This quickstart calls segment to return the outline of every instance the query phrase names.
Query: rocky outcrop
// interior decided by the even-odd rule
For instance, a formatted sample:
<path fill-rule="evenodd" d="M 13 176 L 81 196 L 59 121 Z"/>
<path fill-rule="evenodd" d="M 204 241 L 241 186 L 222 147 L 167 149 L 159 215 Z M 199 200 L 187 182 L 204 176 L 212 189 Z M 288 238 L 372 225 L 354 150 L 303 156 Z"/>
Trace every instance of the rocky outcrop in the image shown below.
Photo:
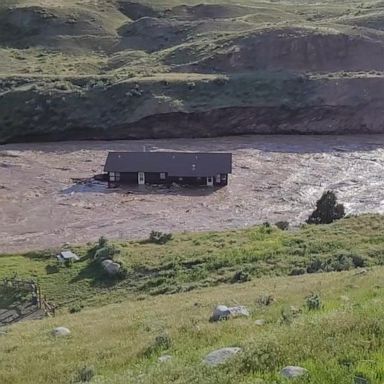
<path fill-rule="evenodd" d="M 210 99 L 201 104 L 200 90 L 188 90 L 187 84 L 180 83 L 175 90 L 159 82 L 138 85 L 140 95 L 133 94 L 127 91 L 135 88 L 133 83 L 121 83 L 88 88 L 87 83 L 80 86 L 71 84 L 72 90 L 64 91 L 53 89 L 45 91 L 35 89 L 31 86 L 3 83 L 3 92 L 0 97 L 0 142 L 69 140 L 67 139 L 131 139 L 197 137 L 211 137 L 229 135 L 254 134 L 335 134 L 358 133 L 384 133 L 382 114 L 384 107 L 384 96 L 381 91 L 384 84 L 384 77 L 361 78 L 313 79 L 299 77 L 282 79 L 267 80 L 255 79 L 230 79 L 222 83 L 213 80 L 205 83 L 204 88 Z M 172 103 L 175 98 L 186 98 L 183 105 Z M 219 102 L 215 102 L 215 95 L 219 92 L 223 94 Z M 153 94 L 162 92 L 168 95 L 160 99 Z M 232 94 L 235 87 L 241 87 L 241 94 Z M 241 100 L 248 96 L 247 104 Z M 263 98 L 260 92 L 269 96 Z M 85 93 L 80 95 L 81 88 Z"/>

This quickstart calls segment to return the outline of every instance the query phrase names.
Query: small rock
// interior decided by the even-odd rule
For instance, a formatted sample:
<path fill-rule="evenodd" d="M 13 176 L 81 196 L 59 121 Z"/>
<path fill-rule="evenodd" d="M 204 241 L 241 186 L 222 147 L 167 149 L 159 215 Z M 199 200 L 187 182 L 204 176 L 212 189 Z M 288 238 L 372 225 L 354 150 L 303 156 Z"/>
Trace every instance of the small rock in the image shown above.
<path fill-rule="evenodd" d="M 303 376 L 307 374 L 308 372 L 306 369 L 298 366 L 288 366 L 284 368 L 283 368 L 280 373 L 281 375 L 282 376 L 286 378 L 295 378 Z"/>
<path fill-rule="evenodd" d="M 203 360 L 203 363 L 212 367 L 217 366 L 226 362 L 230 359 L 232 358 L 238 353 L 242 351 L 242 349 L 238 347 L 227 347 L 210 352 Z"/>
<path fill-rule="evenodd" d="M 362 275 L 367 273 L 368 272 L 367 269 L 363 268 L 359 269 L 353 274 L 356 275 Z"/>
<path fill-rule="evenodd" d="M 159 362 L 161 363 L 166 362 L 172 359 L 172 356 L 170 355 L 162 355 L 164 356 L 160 356 L 158 359 L 158 363 Z"/>
<path fill-rule="evenodd" d="M 263 319 L 257 319 L 259 320 L 255 320 L 255 324 L 259 326 L 263 326 L 265 324 L 265 320 Z"/>
<path fill-rule="evenodd" d="M 71 333 L 69 329 L 64 327 L 58 327 L 54 329 L 53 328 L 52 334 L 57 337 L 63 336 L 67 336 Z"/>
<path fill-rule="evenodd" d="M 120 268 L 121 268 L 119 264 L 114 262 L 111 260 L 108 259 L 101 262 L 102 266 L 107 273 L 112 276 L 117 274 L 118 272 L 119 274 Z"/>

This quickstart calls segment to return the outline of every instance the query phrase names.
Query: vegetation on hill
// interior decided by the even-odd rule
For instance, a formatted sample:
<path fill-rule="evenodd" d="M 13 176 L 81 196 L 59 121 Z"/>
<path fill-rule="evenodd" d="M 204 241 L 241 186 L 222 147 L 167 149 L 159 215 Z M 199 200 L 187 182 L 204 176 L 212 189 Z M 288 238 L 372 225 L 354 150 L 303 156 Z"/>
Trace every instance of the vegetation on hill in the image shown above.
<path fill-rule="evenodd" d="M 248 283 L 200 289 L 196 291 L 153 297 L 145 300 L 130 298 L 121 303 L 83 311 L 79 313 L 59 315 L 55 318 L 16 324 L 8 329 L 8 333 L 1 335 L 0 352 L 1 363 L 0 382 L 5 384 L 48 383 L 67 384 L 81 378 L 93 377 L 91 383 L 115 384 L 136 383 L 148 384 L 189 383 L 209 384 L 238 382 L 242 384 L 267 383 L 288 383 L 278 372 L 286 365 L 298 365 L 308 369 L 309 377 L 295 380 L 298 383 L 322 384 L 327 383 L 349 384 L 360 378 L 366 383 L 378 384 L 384 381 L 383 316 L 383 267 L 376 267 L 363 274 L 358 274 L 354 271 L 289 277 L 271 277 L 258 279 Z M 252 316 L 214 323 L 208 321 L 214 307 L 218 304 L 236 305 L 240 303 L 247 306 Z M 213 369 L 204 365 L 201 360 L 210 352 L 221 347 L 240 347 L 244 350 L 225 365 Z M 309 310 L 305 299 L 313 292 L 320 296 L 321 308 Z M 57 326 L 69 327 L 71 334 L 65 338 L 54 338 L 50 332 Z M 265 306 L 260 298 L 271 294 L 275 301 Z M 171 355 L 171 360 L 161 363 L 157 359 L 164 354 Z M 264 319 L 264 325 L 256 325 L 255 320 Z"/>
<path fill-rule="evenodd" d="M 273 1 L 209 1 L 204 4 L 176 1 L 129 2 L 124 0 L 79 2 L 75 1 L 8 0 L 0 5 L 0 142 L 38 140 L 56 140 L 106 138 L 186 137 L 249 133 L 308 133 L 381 132 L 378 116 L 384 102 L 381 93 L 384 67 L 382 53 L 384 43 L 380 21 L 384 10 L 382 2 L 324 2 L 313 7 L 310 1 L 304 3 Z"/>
<path fill-rule="evenodd" d="M 158 244 L 147 241 L 134 241 L 114 243 L 113 256 L 115 261 L 121 263 L 124 269 L 124 278 L 113 279 L 106 275 L 98 260 L 94 260 L 95 249 L 93 245 L 74 248 L 82 260 L 67 267 L 59 265 L 55 257 L 55 250 L 19 255 L 1 255 L 0 278 L 15 275 L 37 279 L 48 299 L 66 310 L 81 306 L 98 305 L 122 300 L 133 295 L 143 297 L 148 295 L 171 294 L 193 290 L 199 288 L 227 284 L 236 284 L 264 276 L 300 275 L 310 273 L 351 270 L 360 267 L 368 267 L 383 264 L 384 246 L 384 217 L 377 215 L 364 215 L 340 220 L 330 225 L 305 225 L 298 229 L 286 231 L 267 224 L 249 229 L 224 232 L 201 233 L 176 235 L 164 244 Z"/>
<path fill-rule="evenodd" d="M 329 225 L 304 225 L 298 229 L 283 230 L 267 223 L 261 226 L 235 231 L 169 235 L 153 232 L 146 240 L 111 243 L 102 237 L 97 244 L 73 248 L 81 257 L 81 261 L 60 266 L 53 250 L 19 255 L 0 255 L 0 278 L 14 276 L 36 279 L 49 300 L 59 305 L 55 317 L 15 324 L 0 331 L 0 382 L 5 384 L 90 382 L 101 383 L 184 384 L 194 382 L 203 384 L 226 383 L 287 383 L 279 373 L 284 366 L 295 365 L 308 369 L 308 375 L 294 382 L 317 384 L 328 383 L 349 384 L 353 381 L 374 384 L 384 381 L 383 358 L 383 293 L 384 217 L 379 214 L 343 218 Z M 219 322 L 209 322 L 212 312 L 218 303 L 229 306 L 245 305 L 251 315 Z M 240 347 L 241 351 L 232 360 L 215 368 L 206 366 L 201 360 L 210 352 L 222 347 Z M 107 277 L 99 261 L 108 256 L 123 265 L 125 274 L 116 278 Z M 69 328 L 70 336 L 54 337 L 51 330 L 57 326 Z M 0 304 L 8 305 L 2 294 Z"/>

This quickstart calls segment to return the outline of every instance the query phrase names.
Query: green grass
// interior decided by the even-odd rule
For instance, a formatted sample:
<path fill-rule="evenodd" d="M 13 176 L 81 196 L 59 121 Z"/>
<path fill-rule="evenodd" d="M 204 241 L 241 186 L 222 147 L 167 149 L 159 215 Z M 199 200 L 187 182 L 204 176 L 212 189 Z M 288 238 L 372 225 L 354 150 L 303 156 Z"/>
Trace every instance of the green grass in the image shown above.
<path fill-rule="evenodd" d="M 301 365 L 310 371 L 309 377 L 295 382 L 316 384 L 331 383 L 350 384 L 356 376 L 365 377 L 372 384 L 382 383 L 384 379 L 384 308 L 383 254 L 384 250 L 384 215 L 362 215 L 341 220 L 330 225 L 310 226 L 284 231 L 266 225 L 237 231 L 179 234 L 162 246 L 142 241 L 119 242 L 115 244 L 121 251 L 117 257 L 129 271 L 125 280 L 109 281 L 97 265 L 86 257 L 92 245 L 73 248 L 83 259 L 69 268 L 57 266 L 53 251 L 35 252 L 25 255 L 4 255 L 0 257 L 0 278 L 14 275 L 37 279 L 50 300 L 60 305 L 55 318 L 21 323 L 8 327 L 8 333 L 0 336 L 0 380 L 1 384 L 72 383 L 85 366 L 95 373 L 92 383 L 115 384 L 132 383 L 151 384 L 186 383 L 215 384 L 287 383 L 278 374 L 285 365 Z M 239 345 L 244 350 L 234 360 L 219 368 L 208 368 L 201 363 L 202 358 L 215 348 Z M 252 316 L 211 324 L 208 320 L 216 304 L 247 305 Z M 72 332 L 70 338 L 54 339 L 49 332 L 54 326 L 67 326 Z M 306 299 L 312 292 L 320 296 L 321 306 L 319 310 L 307 310 Z M 169 345 L 153 348 L 156 336 L 166 334 L 171 340 Z M 233 276 L 240 270 L 252 280 L 234 284 Z M 163 364 L 156 362 L 162 353 L 172 354 L 173 360 Z M 0 305 L 8 307 L 10 298 L 2 293 Z M 261 298 L 272 295 L 274 302 L 265 306 Z M 265 326 L 255 326 L 255 319 L 265 319 Z M 363 274 L 354 269 L 357 265 L 367 267 Z M 301 310 L 296 316 L 290 309 L 291 305 Z M 325 273 L 308 273 L 287 277 L 308 270 Z"/>
<path fill-rule="evenodd" d="M 136 383 L 149 384 L 188 383 L 211 384 L 238 382 L 242 384 L 265 383 L 286 383 L 279 375 L 280 369 L 287 365 L 301 365 L 309 370 L 310 378 L 294 382 L 318 384 L 330 383 L 351 384 L 355 376 L 363 375 L 373 383 L 378 384 L 384 381 L 384 344 L 383 267 L 375 267 L 363 275 L 356 275 L 354 271 L 289 277 L 266 277 L 242 284 L 201 289 L 191 292 L 153 297 L 145 300 L 130 298 L 119 304 L 111 304 L 101 308 L 87 309 L 75 314 L 60 314 L 56 318 L 17 324 L 11 327 L 5 336 L 1 336 L 0 351 L 1 366 L 0 379 L 1 384 L 52 383 L 70 383 L 82 367 L 92 367 L 96 375 L 92 383 L 115 384 Z M 219 323 L 209 323 L 208 319 L 214 306 L 219 303 L 230 305 L 239 303 L 248 306 L 252 317 L 235 319 Z M 201 362 L 202 358 L 213 349 L 228 346 L 240 346 L 244 350 L 235 360 L 219 368 L 207 368 Z M 313 291 L 320 295 L 323 306 L 320 311 L 309 311 L 304 307 L 305 297 Z M 167 333 L 172 341 L 170 347 L 147 353 L 156 336 Z M 289 323 L 282 322 L 281 311 L 292 304 L 303 311 Z M 54 339 L 49 333 L 54 326 L 67 326 L 72 332 L 68 339 Z M 277 301 L 268 306 L 259 306 L 257 298 L 263 294 L 272 294 Z M 162 365 L 156 359 L 163 353 L 171 354 L 174 359 Z M 255 319 L 266 319 L 266 324 L 260 327 L 254 324 Z"/>
<path fill-rule="evenodd" d="M 5 255 L 0 257 L 0 278 L 9 277 L 16 273 L 18 276 L 37 279 L 48 298 L 63 307 L 69 308 L 78 304 L 87 305 L 97 305 L 125 299 L 127 295 L 143 296 L 175 293 L 224 284 L 236 284 L 236 274 L 242 273 L 246 277 L 253 279 L 264 276 L 277 276 L 296 275 L 305 273 L 338 271 L 384 264 L 384 217 L 379 215 L 365 215 L 356 217 L 350 217 L 330 225 L 322 226 L 310 226 L 306 225 L 299 229 L 283 231 L 273 227 L 260 226 L 248 229 L 225 232 L 191 233 L 177 235 L 164 246 L 137 241 L 115 243 L 120 252 L 117 258 L 127 268 L 127 278 L 120 280 L 111 280 L 106 277 L 98 264 L 86 257 L 92 245 L 73 248 L 83 259 L 71 267 L 58 266 L 55 256 L 55 251 L 37 252 L 25 255 Z"/>

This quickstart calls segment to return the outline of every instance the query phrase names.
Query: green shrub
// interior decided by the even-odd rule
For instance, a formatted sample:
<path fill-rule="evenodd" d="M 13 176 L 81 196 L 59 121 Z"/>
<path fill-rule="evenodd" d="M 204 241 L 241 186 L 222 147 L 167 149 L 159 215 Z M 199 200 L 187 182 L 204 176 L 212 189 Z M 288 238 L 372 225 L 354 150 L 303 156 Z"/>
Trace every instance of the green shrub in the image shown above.
<path fill-rule="evenodd" d="M 337 258 L 331 264 L 331 269 L 328 271 L 344 271 L 352 269 L 354 266 L 353 259 L 347 255 L 343 254 L 341 254 L 337 256 Z"/>
<path fill-rule="evenodd" d="M 316 204 L 316 208 L 309 217 L 306 222 L 309 224 L 329 224 L 336 220 L 340 219 L 345 216 L 345 210 L 343 204 L 337 204 L 337 199 L 335 193 L 331 191 L 326 191 L 328 192 L 323 193 L 322 197 L 318 200 Z"/>
<path fill-rule="evenodd" d="M 244 352 L 241 356 L 240 366 L 239 368 L 241 372 L 251 373 L 270 372 L 283 365 L 285 356 L 281 346 L 277 340 L 266 337 L 261 337 L 258 341 L 244 351 Z"/>
<path fill-rule="evenodd" d="M 294 268 L 294 270 L 293 268 L 289 274 L 291 276 L 295 276 L 302 275 L 306 273 L 306 269 L 304 268 Z"/>
<path fill-rule="evenodd" d="M 323 270 L 323 261 L 318 258 L 314 258 L 316 259 L 311 260 L 308 266 L 307 267 L 307 273 L 315 273 L 319 272 Z"/>
<path fill-rule="evenodd" d="M 104 247 L 97 249 L 94 255 L 94 259 L 100 261 L 107 259 L 113 259 L 114 256 L 119 253 L 115 246 L 107 244 Z"/>
<path fill-rule="evenodd" d="M 95 370 L 93 367 L 85 366 L 81 368 L 80 368 L 75 376 L 74 383 L 77 383 L 90 382 L 95 375 Z"/>
<path fill-rule="evenodd" d="M 289 228 L 289 222 L 287 221 L 279 221 L 275 223 L 275 226 L 281 230 L 288 230 Z"/>
<path fill-rule="evenodd" d="M 149 241 L 150 243 L 159 244 L 164 244 L 171 240 L 172 240 L 173 236 L 171 233 L 165 233 L 158 231 L 151 231 L 148 242 Z"/>
<path fill-rule="evenodd" d="M 305 303 L 308 310 L 318 310 L 322 308 L 320 296 L 316 294 L 312 294 L 307 297 Z"/>
<path fill-rule="evenodd" d="M 268 306 L 272 304 L 275 300 L 274 296 L 270 294 L 265 294 L 261 295 L 257 298 L 256 303 L 261 306 Z"/>
<path fill-rule="evenodd" d="M 351 256 L 353 264 L 356 268 L 358 268 L 365 267 L 367 263 L 366 262 L 366 261 L 362 256 L 353 254 Z"/>
<path fill-rule="evenodd" d="M 246 282 L 251 280 L 249 273 L 242 271 L 237 271 L 233 276 L 231 280 L 232 283 L 241 283 Z"/>
<path fill-rule="evenodd" d="M 104 248 L 108 243 L 108 239 L 106 237 L 102 236 L 101 236 L 98 241 L 98 247 L 100 248 Z"/>
<path fill-rule="evenodd" d="M 165 334 L 161 334 L 156 337 L 152 343 L 148 346 L 144 352 L 144 356 L 148 357 L 154 353 L 157 353 L 161 351 L 169 349 L 172 345 L 172 341 L 169 335 Z"/>
<path fill-rule="evenodd" d="M 71 314 L 80 312 L 84 307 L 82 304 L 77 303 L 75 304 L 71 307 L 69 309 L 69 313 L 71 313 Z"/>

